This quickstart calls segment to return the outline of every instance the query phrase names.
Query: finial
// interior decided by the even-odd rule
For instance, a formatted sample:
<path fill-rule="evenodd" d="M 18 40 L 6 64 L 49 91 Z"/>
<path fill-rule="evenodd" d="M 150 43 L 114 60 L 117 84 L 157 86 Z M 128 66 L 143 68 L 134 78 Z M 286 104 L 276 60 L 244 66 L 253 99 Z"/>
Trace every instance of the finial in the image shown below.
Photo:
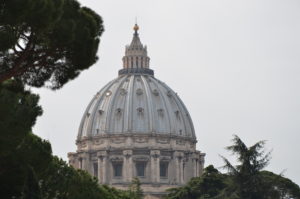
<path fill-rule="evenodd" d="M 139 29 L 139 26 L 136 24 L 138 23 L 136 23 L 133 28 L 136 34 Z"/>

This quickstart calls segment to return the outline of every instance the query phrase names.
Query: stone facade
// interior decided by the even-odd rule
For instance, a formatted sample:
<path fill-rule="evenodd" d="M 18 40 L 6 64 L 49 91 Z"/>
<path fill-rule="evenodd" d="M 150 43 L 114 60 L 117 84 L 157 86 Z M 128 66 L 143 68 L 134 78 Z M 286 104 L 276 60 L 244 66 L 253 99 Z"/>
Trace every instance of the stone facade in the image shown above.
<path fill-rule="evenodd" d="M 108 184 L 120 189 L 127 189 L 134 176 L 139 178 L 146 198 L 159 198 L 164 195 L 166 189 L 183 185 L 191 178 L 202 175 L 205 154 L 196 150 L 196 138 L 192 121 L 186 108 L 176 93 L 165 84 L 154 77 L 154 73 L 149 67 L 149 59 L 146 47 L 141 44 L 137 31 L 139 27 L 136 25 L 133 39 L 130 45 L 126 47 L 125 54 L 123 58 L 123 68 L 119 72 L 119 77 L 106 85 L 95 96 L 88 106 L 81 122 L 76 143 L 78 152 L 68 154 L 70 164 L 77 168 L 86 170 L 98 179 L 100 184 Z"/>

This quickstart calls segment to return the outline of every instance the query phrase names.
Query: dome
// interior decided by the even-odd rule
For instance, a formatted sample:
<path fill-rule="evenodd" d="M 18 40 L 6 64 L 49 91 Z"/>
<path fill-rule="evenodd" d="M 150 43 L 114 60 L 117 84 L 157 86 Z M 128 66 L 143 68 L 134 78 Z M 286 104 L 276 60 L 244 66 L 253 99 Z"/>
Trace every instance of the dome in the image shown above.
<path fill-rule="evenodd" d="M 137 24 L 135 24 L 133 38 L 130 45 L 125 47 L 125 55 L 123 58 L 123 69 L 119 70 L 119 77 L 111 81 L 96 94 L 88 106 L 84 114 L 80 125 L 77 139 L 89 138 L 95 136 L 123 134 L 135 134 L 168 135 L 188 138 L 196 140 L 193 124 L 190 116 L 185 106 L 177 94 L 164 83 L 154 77 L 154 72 L 149 67 L 150 59 L 147 54 L 147 47 L 141 43 L 138 32 Z"/>
<path fill-rule="evenodd" d="M 144 73 L 129 74 L 121 75 L 104 86 L 94 97 L 88 106 L 85 112 L 81 122 L 78 135 L 78 139 L 105 134 L 160 134 L 185 137 L 195 139 L 195 134 L 191 118 L 185 106 L 177 94 L 164 83 L 152 76 Z"/>
<path fill-rule="evenodd" d="M 184 104 L 177 94 L 163 82 L 155 78 L 154 71 L 150 69 L 150 59 L 147 54 L 147 48 L 141 43 L 138 33 L 139 28 L 135 25 L 132 42 L 125 49 L 125 54 L 123 58 L 123 67 L 118 73 L 118 77 L 107 84 L 95 95 L 87 107 L 81 121 L 76 142 L 77 148 L 76 152 L 68 153 L 69 164 L 76 168 L 85 170 L 98 179 L 99 184 L 107 184 L 119 189 L 127 189 L 135 177 L 139 178 L 145 198 L 162 198 L 166 193 L 166 189 L 179 187 L 185 184 L 193 177 L 200 177 L 203 171 L 205 154 L 196 149 L 196 136 L 191 118 Z"/>

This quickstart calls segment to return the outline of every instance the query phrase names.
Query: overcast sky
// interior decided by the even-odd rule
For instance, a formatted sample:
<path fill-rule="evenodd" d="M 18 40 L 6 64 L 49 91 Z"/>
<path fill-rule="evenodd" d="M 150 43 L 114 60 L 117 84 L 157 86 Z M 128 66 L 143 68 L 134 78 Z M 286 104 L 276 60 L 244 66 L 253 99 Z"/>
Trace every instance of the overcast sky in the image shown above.
<path fill-rule="evenodd" d="M 198 141 L 197 148 L 206 154 L 206 165 L 213 164 L 218 167 L 224 165 L 218 154 L 234 159 L 224 148 L 231 144 L 232 135 L 237 134 L 249 146 L 260 140 L 267 140 L 266 146 L 268 150 L 273 150 L 271 162 L 267 169 L 277 173 L 284 171 L 285 176 L 300 184 L 300 21 L 300 0 L 294 0 L 162 0 L 80 0 L 81 4 L 90 7 L 103 17 L 105 28 L 98 53 L 100 58 L 98 62 L 88 70 L 84 71 L 80 76 L 56 92 L 45 89 L 33 90 L 41 95 L 40 103 L 44 109 L 44 113 L 38 120 L 33 132 L 44 138 L 50 140 L 54 153 L 67 161 L 67 153 L 76 151 L 75 141 L 81 118 L 90 100 L 105 84 L 117 76 L 117 72 L 122 66 L 122 56 L 124 55 L 125 45 L 130 43 L 133 33 L 132 29 L 136 16 L 140 27 L 140 36 L 142 43 L 148 46 L 148 53 L 151 59 L 150 66 L 155 72 L 155 77 L 169 85 L 181 98 L 187 107 L 193 120 Z"/>

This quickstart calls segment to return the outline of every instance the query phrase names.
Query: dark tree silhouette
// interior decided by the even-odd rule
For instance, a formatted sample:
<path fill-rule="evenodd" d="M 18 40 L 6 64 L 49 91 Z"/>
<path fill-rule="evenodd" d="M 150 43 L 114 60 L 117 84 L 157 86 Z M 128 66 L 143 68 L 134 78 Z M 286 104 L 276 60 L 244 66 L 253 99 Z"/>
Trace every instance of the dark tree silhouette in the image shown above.
<path fill-rule="evenodd" d="M 13 77 L 22 80 L 23 83 L 33 86 L 40 87 L 45 85 L 53 89 L 57 89 L 63 86 L 65 83 L 79 75 L 81 71 L 88 68 L 98 60 L 96 55 L 101 34 L 104 31 L 101 17 L 89 8 L 83 7 L 75 0 L 0 0 L 0 83 Z"/>

